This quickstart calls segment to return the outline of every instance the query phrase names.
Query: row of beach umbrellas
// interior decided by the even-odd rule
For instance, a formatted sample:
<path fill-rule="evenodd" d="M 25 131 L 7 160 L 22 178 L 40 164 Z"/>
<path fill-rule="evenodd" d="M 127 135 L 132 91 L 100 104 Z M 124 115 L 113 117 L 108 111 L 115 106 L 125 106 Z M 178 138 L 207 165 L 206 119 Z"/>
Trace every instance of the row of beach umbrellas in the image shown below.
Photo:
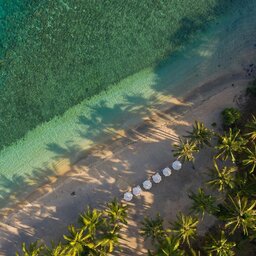
<path fill-rule="evenodd" d="M 162 177 L 159 172 L 158 172 L 151 176 L 152 180 L 150 179 L 145 180 L 142 184 L 143 189 L 148 190 L 150 190 L 152 187 L 153 183 L 157 184 L 161 182 L 162 178 Z M 133 196 L 138 196 L 141 194 L 142 190 L 141 186 L 140 185 L 136 185 L 138 186 L 133 187 L 131 192 L 129 191 L 124 193 L 123 199 L 126 201 L 131 201 L 133 198 Z M 173 170 L 180 170 L 182 167 L 182 163 L 179 161 L 177 160 L 173 162 L 171 166 Z M 162 175 L 165 177 L 167 177 L 171 175 L 172 171 L 170 167 L 167 167 L 162 170 Z"/>

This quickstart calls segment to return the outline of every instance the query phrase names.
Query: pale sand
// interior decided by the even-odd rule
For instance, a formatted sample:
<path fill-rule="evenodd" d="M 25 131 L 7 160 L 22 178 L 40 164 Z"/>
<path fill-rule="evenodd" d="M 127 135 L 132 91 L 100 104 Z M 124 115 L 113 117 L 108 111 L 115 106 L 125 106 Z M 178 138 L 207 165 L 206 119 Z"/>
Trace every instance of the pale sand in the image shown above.
<path fill-rule="evenodd" d="M 171 145 L 185 130 L 189 129 L 194 119 L 204 121 L 209 127 L 212 122 L 219 122 L 219 113 L 224 107 L 236 105 L 236 99 L 245 88 L 249 79 L 241 70 L 251 63 L 255 63 L 255 28 L 256 20 L 254 2 L 244 1 L 249 5 L 244 9 L 236 9 L 237 14 L 232 15 L 223 19 L 205 35 L 201 35 L 198 48 L 193 44 L 183 51 L 178 53 L 181 57 L 172 62 L 165 71 L 168 75 L 166 79 L 159 81 L 159 85 L 165 83 L 181 90 L 174 95 L 184 95 L 184 91 L 188 88 L 201 87 L 191 93 L 186 99 L 169 97 L 173 92 L 164 90 L 166 97 L 162 97 L 152 112 L 143 109 L 143 113 L 151 113 L 141 125 L 141 120 L 130 120 L 125 116 L 123 121 L 125 129 L 117 131 L 118 136 L 95 147 L 90 151 L 77 156 L 80 160 L 70 168 L 67 160 L 59 168 L 63 176 L 50 178 L 51 183 L 40 188 L 16 208 L 6 209 L 2 213 L 0 228 L 0 255 L 13 255 L 15 250 L 20 247 L 21 241 L 33 241 L 38 238 L 43 238 L 47 242 L 51 239 L 57 239 L 65 232 L 68 224 L 75 223 L 78 215 L 86 205 L 97 206 L 110 200 L 115 196 L 121 198 L 123 192 L 132 186 L 140 183 L 156 170 L 170 164 L 172 160 Z M 196 163 L 196 170 L 192 170 L 189 164 L 181 172 L 175 173 L 148 192 L 143 192 L 141 198 L 135 199 L 131 205 L 129 217 L 129 228 L 125 234 L 127 240 L 122 242 L 127 248 L 123 255 L 143 255 L 143 241 L 138 235 L 138 223 L 145 214 L 153 214 L 158 211 L 169 220 L 173 219 L 178 211 L 188 209 L 187 189 L 197 189 L 205 178 L 202 167 L 208 164 L 207 154 L 203 154 Z M 42 157 L 41 153 L 33 152 L 30 161 L 38 162 Z M 18 200 L 15 193 L 10 201 Z M 70 196 L 71 191 L 76 191 L 76 196 Z M 24 152 L 24 158 L 29 155 Z M 19 168 L 14 168 L 15 173 Z M 162 102 L 163 108 L 159 108 Z M 4 164 L 8 166 L 8 160 Z M 202 226 L 201 231 L 206 229 Z"/>
<path fill-rule="evenodd" d="M 15 250 L 20 247 L 22 241 L 33 241 L 40 238 L 47 242 L 58 239 L 66 232 L 68 224 L 76 222 L 79 213 L 88 205 L 98 207 L 115 197 L 121 199 L 123 192 L 142 182 L 156 171 L 170 164 L 173 160 L 171 149 L 174 142 L 189 129 L 194 120 L 201 120 L 210 128 L 212 122 L 217 122 L 218 128 L 220 124 L 219 113 L 224 107 L 236 106 L 238 101 L 242 99 L 238 95 L 243 95 L 249 79 L 245 74 L 223 76 L 205 84 L 188 95 L 185 100 L 177 99 L 177 105 L 166 110 L 155 111 L 152 115 L 146 118 L 142 124 L 121 134 L 107 143 L 92 148 L 87 156 L 72 166 L 71 170 L 60 177 L 53 179 L 51 184 L 43 186 L 39 189 L 24 202 L 15 208 L 15 212 L 12 211 L 1 218 L 0 231 L 0 255 L 13 255 Z M 142 238 L 138 235 L 138 230 L 139 223 L 146 214 L 153 215 L 158 212 L 168 220 L 173 220 L 179 211 L 188 211 L 189 201 L 186 191 L 198 188 L 205 178 L 204 171 L 209 164 L 208 159 L 210 152 L 202 152 L 195 164 L 196 168 L 194 171 L 189 164 L 184 166 L 183 170 L 179 172 L 174 172 L 172 176 L 163 180 L 159 185 L 154 185 L 150 192 L 143 192 L 142 196 L 133 200 L 129 209 L 129 228 L 123 235 L 126 240 L 121 241 L 126 250 L 121 255 L 145 255 L 144 243 Z M 207 228 L 203 226 L 199 228 L 202 232 Z M 74 190 L 76 195 L 70 196 Z M 210 219 L 208 225 L 214 221 Z"/>

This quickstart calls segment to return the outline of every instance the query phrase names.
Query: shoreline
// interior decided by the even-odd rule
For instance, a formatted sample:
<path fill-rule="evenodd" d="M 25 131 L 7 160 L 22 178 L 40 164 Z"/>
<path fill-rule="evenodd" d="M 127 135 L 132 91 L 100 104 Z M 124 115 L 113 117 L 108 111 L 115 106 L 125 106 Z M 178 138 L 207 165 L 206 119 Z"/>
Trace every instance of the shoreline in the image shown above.
<path fill-rule="evenodd" d="M 3 156 L 3 176 L 10 171 L 9 177 L 17 173 L 21 175 L 29 174 L 32 169 L 42 171 L 34 179 L 30 174 L 31 182 L 43 182 L 41 186 L 31 186 L 19 180 L 8 179 L 10 186 L 23 185 L 11 195 L 7 194 L 7 199 L 10 205 L 0 210 L 0 255 L 9 255 L 20 247 L 22 241 L 30 242 L 40 238 L 48 242 L 59 237 L 67 231 L 67 225 L 75 223 L 78 215 L 86 205 L 98 207 L 115 197 L 121 198 L 125 191 L 138 184 L 158 170 L 171 163 L 173 159 L 171 149 L 174 142 L 190 128 L 195 119 L 203 121 L 209 128 L 214 121 L 219 125 L 215 128 L 219 129 L 220 121 L 219 113 L 225 107 L 236 106 L 241 103 L 239 95 L 244 94 L 245 88 L 256 72 L 250 77 L 246 71 L 251 62 L 255 64 L 255 29 L 256 20 L 252 8 L 250 12 L 245 10 L 224 18 L 210 28 L 208 32 L 200 34 L 196 40 L 177 53 L 161 70 L 145 70 L 129 79 L 112 91 L 100 102 L 80 105 L 78 109 L 72 109 L 63 118 L 29 137 L 30 142 L 8 152 L 8 157 Z M 154 215 L 159 209 L 172 221 L 178 209 L 186 211 L 188 202 L 186 191 L 198 187 L 204 178 L 203 169 L 208 163 L 201 157 L 201 161 L 194 172 L 189 165 L 184 165 L 184 171 L 173 174 L 169 179 L 164 179 L 160 186 L 154 186 L 150 192 L 143 191 L 142 196 L 130 203 L 129 227 L 124 235 L 131 244 L 124 243 L 125 247 L 134 253 L 124 255 L 145 255 L 142 239 L 138 236 L 137 225 L 145 214 Z M 53 170 L 58 169 L 58 175 L 51 175 L 51 170 L 43 164 L 46 160 L 60 162 L 50 166 Z M 56 143 L 59 154 L 46 148 L 49 142 Z M 76 123 L 80 115 L 85 116 L 85 125 Z M 80 150 L 82 146 L 89 144 L 85 150 Z M 8 164 L 11 159 L 15 160 L 15 164 Z M 78 133 L 86 130 L 83 137 Z M 130 86 L 127 94 L 122 92 Z M 42 133 L 45 138 L 37 139 Z M 41 173 L 48 175 L 43 179 Z M 27 146 L 32 145 L 32 149 Z M 27 189 L 27 194 L 23 191 Z"/>
<path fill-rule="evenodd" d="M 148 132 L 153 127 L 157 127 L 161 130 L 176 122 L 173 126 L 178 126 L 182 123 L 194 118 L 193 111 L 198 111 L 199 108 L 206 107 L 208 102 L 214 99 L 223 97 L 222 94 L 229 93 L 234 96 L 243 91 L 251 79 L 240 73 L 235 76 L 223 77 L 205 84 L 187 93 L 186 97 L 181 101 L 181 106 L 171 106 L 164 110 L 157 111 L 147 118 L 139 125 L 128 130 L 126 137 L 112 138 L 103 144 L 99 144 L 89 150 L 86 155 L 73 165 L 70 171 L 58 177 L 54 177 L 53 182 L 43 185 L 31 194 L 21 203 L 13 207 L 11 211 L 1 211 L 0 232 L 7 235 L 19 234 L 19 228 L 14 223 L 19 220 L 26 223 L 35 222 L 32 226 L 38 225 L 36 220 L 32 221 L 28 216 L 33 216 L 33 207 L 37 205 L 44 207 L 44 202 L 50 202 L 51 205 L 65 204 L 65 200 L 72 202 L 72 196 L 67 199 L 61 195 L 63 192 L 56 197 L 57 191 L 70 191 L 71 187 L 77 192 L 77 187 L 72 184 L 73 180 L 78 179 L 84 175 L 86 176 L 87 182 L 82 185 L 90 188 L 86 192 L 85 196 L 92 192 L 94 186 L 109 186 L 109 184 L 115 184 L 116 188 L 112 191 L 119 199 L 123 192 L 132 186 L 146 178 L 145 174 L 134 173 L 133 177 L 130 177 L 126 183 L 124 178 L 119 178 L 119 175 L 104 171 L 104 175 L 100 174 L 98 179 L 97 174 L 90 172 L 90 169 L 96 169 L 103 165 L 107 168 L 111 163 L 108 159 L 120 154 L 124 154 L 131 146 L 135 149 L 139 148 L 138 145 L 144 141 L 149 143 L 153 140 Z M 153 164 L 159 167 L 149 169 L 152 171 L 147 171 L 147 175 L 166 165 L 166 160 L 159 160 Z M 173 129 L 172 142 L 179 135 L 185 130 L 181 129 L 176 135 Z M 62 220 L 66 225 L 71 223 L 64 218 L 71 217 L 64 214 Z M 100 204 L 106 201 L 105 196 L 100 195 L 103 199 Z M 76 207 L 80 208 L 86 206 L 78 204 Z M 89 205 L 97 203 L 89 200 Z M 107 180 L 106 184 L 101 183 L 102 180 Z M 94 157 L 100 155 L 96 162 Z M 155 143 L 161 144 L 161 139 Z M 79 211 L 75 211 L 77 216 Z M 112 178 L 109 182 L 108 177 Z M 90 195 L 90 197 L 97 196 L 95 195 Z M 134 159 L 130 161 L 139 161 Z M 45 240 L 48 239 L 46 234 Z M 232 87 L 232 83 L 236 84 Z M 111 191 L 109 188 L 105 190 Z M 185 128 L 188 126 L 186 123 Z M 93 181 L 92 185 L 89 184 Z"/>
<path fill-rule="evenodd" d="M 183 98 L 176 98 L 177 103 L 178 102 L 182 104 L 178 105 L 172 105 L 167 107 L 162 105 L 155 112 L 153 111 L 150 116 L 144 117 L 142 121 L 126 130 L 127 134 L 135 132 L 142 131 L 152 124 L 149 123 L 151 119 L 158 111 L 168 115 L 169 114 L 176 116 L 185 115 L 184 111 L 189 111 L 190 106 L 182 105 L 187 102 L 192 102 L 194 107 L 204 103 L 208 99 L 214 96 L 227 88 L 228 87 L 222 84 L 232 83 L 231 84 L 235 81 L 251 81 L 251 78 L 246 77 L 243 72 L 231 75 L 227 75 L 208 82 L 197 87 L 186 93 Z M 48 176 L 49 181 L 42 184 L 23 198 L 17 198 L 18 203 L 12 204 L 0 209 L 0 221 L 7 213 L 10 214 L 9 209 L 10 207 L 14 211 L 21 209 L 24 204 L 30 203 L 39 198 L 45 196 L 53 190 L 51 186 L 57 183 L 64 183 L 66 175 L 72 174 L 73 168 L 69 166 L 71 164 L 67 162 L 68 163 L 62 163 L 59 169 L 63 169 L 56 175 Z M 72 166 L 79 165 L 79 162 L 83 161 L 89 157 L 91 153 L 97 151 L 101 150 L 109 145 L 114 145 L 115 143 L 122 144 L 124 147 L 137 142 L 125 136 L 117 134 L 94 145 L 88 149 L 77 152 L 73 152 L 76 156 L 75 161 L 71 163 Z M 173 95 L 169 97 L 175 98 Z M 202 97 L 206 97 L 206 98 L 202 100 Z"/>
<path fill-rule="evenodd" d="M 144 70 L 128 78 L 108 92 L 104 93 L 91 101 L 82 104 L 71 109 L 62 117 L 32 131 L 25 140 L 13 147 L 7 148 L 5 152 L 0 152 L 1 172 L 2 183 L 0 187 L 1 191 L 0 206 L 4 207 L 8 203 L 17 203 L 24 194 L 23 199 L 27 199 L 36 188 L 43 188 L 42 184 L 54 183 L 59 176 L 67 172 L 73 164 L 85 157 L 85 152 L 96 144 L 108 143 L 107 139 L 114 136 L 118 139 L 127 137 L 127 129 L 137 126 L 155 111 L 163 110 L 176 105 L 171 111 L 182 109 L 184 95 L 198 87 L 205 85 L 207 89 L 222 81 L 237 78 L 232 75 L 243 76 L 243 69 L 251 63 L 255 63 L 255 29 L 256 19 L 253 11 L 256 6 L 250 3 L 251 9 L 235 10 L 215 23 L 205 32 L 201 32 L 189 43 L 165 61 L 165 65 L 152 70 Z M 195 90 L 191 96 L 192 100 L 194 94 L 200 93 Z"/>

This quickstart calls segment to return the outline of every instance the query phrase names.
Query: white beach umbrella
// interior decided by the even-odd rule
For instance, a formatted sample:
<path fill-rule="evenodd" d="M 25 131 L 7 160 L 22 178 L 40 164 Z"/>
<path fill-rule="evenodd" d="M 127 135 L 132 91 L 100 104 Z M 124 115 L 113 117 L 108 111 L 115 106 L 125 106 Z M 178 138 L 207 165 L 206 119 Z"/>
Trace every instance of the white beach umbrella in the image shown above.
<path fill-rule="evenodd" d="M 133 197 L 133 194 L 130 192 L 126 192 L 125 194 L 124 192 L 124 197 L 123 197 L 125 201 L 131 201 Z"/>
<path fill-rule="evenodd" d="M 177 160 L 172 163 L 172 168 L 175 170 L 180 170 L 182 167 L 182 163 L 179 161 Z"/>
<path fill-rule="evenodd" d="M 167 167 L 163 169 L 162 172 L 165 177 L 172 175 L 171 174 L 171 169 L 168 167 Z"/>
<path fill-rule="evenodd" d="M 147 190 L 151 189 L 152 185 L 152 182 L 149 180 L 145 180 L 143 183 L 143 188 Z"/>
<path fill-rule="evenodd" d="M 155 184 L 156 183 L 160 183 L 162 179 L 162 178 L 159 173 L 156 173 L 156 174 L 152 176 L 152 178 Z"/>
<path fill-rule="evenodd" d="M 132 191 L 135 196 L 139 196 L 141 194 L 141 190 L 142 191 L 140 186 L 139 185 L 135 187 L 132 189 Z"/>

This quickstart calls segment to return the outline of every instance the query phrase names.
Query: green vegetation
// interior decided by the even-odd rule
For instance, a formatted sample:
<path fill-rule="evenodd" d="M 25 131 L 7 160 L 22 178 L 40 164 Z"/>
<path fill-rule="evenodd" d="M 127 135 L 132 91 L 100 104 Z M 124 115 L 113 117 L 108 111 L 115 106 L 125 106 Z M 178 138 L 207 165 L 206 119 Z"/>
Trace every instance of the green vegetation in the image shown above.
<path fill-rule="evenodd" d="M 27 247 L 24 242 L 22 245 L 22 253 L 18 253 L 15 255 L 32 256 L 46 255 L 53 256 L 67 256 L 90 255 L 90 256 L 97 255 L 105 256 L 111 253 L 118 247 L 120 251 L 119 243 L 120 235 L 123 228 L 127 223 L 126 221 L 127 217 L 127 206 L 123 205 L 115 200 L 110 203 L 102 210 L 87 208 L 85 212 L 80 215 L 78 228 L 71 224 L 68 228 L 69 234 L 63 236 L 65 241 L 64 243 L 60 243 L 57 245 L 52 244 L 51 248 L 42 243 L 36 242 L 32 243 Z"/>
<path fill-rule="evenodd" d="M 146 238 L 151 238 L 153 242 L 162 238 L 165 233 L 164 231 L 163 224 L 163 220 L 160 216 L 159 214 L 155 217 L 157 218 L 152 219 L 147 217 L 145 217 L 142 223 L 143 226 L 141 230 L 141 235 Z"/>
<path fill-rule="evenodd" d="M 247 121 L 246 127 L 248 131 L 246 134 L 250 140 L 255 141 L 256 139 L 256 118 L 253 114 L 252 117 L 250 121 L 248 123 Z"/>
<path fill-rule="evenodd" d="M 241 152 L 245 147 L 247 140 L 243 137 L 241 136 L 240 131 L 241 130 L 232 130 L 230 127 L 229 131 L 224 133 L 224 135 L 220 135 L 218 136 L 219 140 L 219 142 L 216 148 L 218 151 L 216 158 L 222 158 L 220 159 L 225 160 L 229 159 L 233 162 L 235 162 L 236 158 L 235 159 L 235 154 Z"/>
<path fill-rule="evenodd" d="M 163 227 L 156 226 L 160 231 L 155 230 L 154 233 L 161 234 L 157 240 L 153 240 L 155 251 L 150 253 L 150 255 L 217 255 L 221 256 L 226 255 L 239 255 L 239 247 L 246 239 L 252 247 L 256 236 L 256 192 L 255 188 L 256 186 L 254 170 L 255 170 L 255 143 L 247 140 L 248 134 L 241 133 L 241 130 L 234 131 L 230 128 L 229 133 L 223 135 L 211 132 L 212 136 L 218 137 L 217 144 L 214 148 L 216 152 L 213 158 L 213 167 L 210 173 L 211 178 L 205 185 L 209 184 L 212 185 L 214 195 L 206 194 L 203 188 L 199 188 L 197 193 L 192 192 L 188 195 L 192 201 L 191 211 L 196 215 L 188 216 L 180 214 L 172 227 L 166 229 Z M 218 219 L 218 229 L 213 232 L 208 232 L 205 237 L 200 237 L 197 233 L 196 227 L 198 223 L 203 222 L 203 218 L 199 221 L 199 216 L 204 214 L 213 215 Z M 208 132 L 204 134 L 200 140 L 195 140 L 193 135 L 198 133 L 195 131 L 201 130 L 198 122 L 196 122 L 186 144 L 198 150 L 206 145 L 201 143 L 205 139 L 209 139 Z M 175 155 L 189 162 L 191 158 L 184 157 L 184 151 L 175 151 Z M 170 248 L 171 252 L 166 250 L 166 241 L 172 241 Z M 179 147 L 183 149 L 184 145 L 182 138 L 180 139 L 181 143 Z M 193 160 L 197 151 L 191 152 Z M 148 229 L 146 237 L 152 238 Z M 157 222 L 161 224 L 161 220 L 158 215 Z M 142 229 L 145 229 L 145 222 L 142 222 Z M 234 163 L 238 165 L 230 165 L 230 160 Z M 223 194 L 227 197 L 223 201 Z M 154 224 L 154 218 L 150 221 Z"/>
<path fill-rule="evenodd" d="M 212 214 L 213 214 L 219 210 L 217 209 L 219 208 L 215 207 L 216 199 L 214 196 L 205 194 L 204 190 L 201 188 L 199 188 L 197 193 L 192 192 L 189 194 L 188 195 L 191 200 L 192 200 L 192 204 L 191 209 L 194 213 L 199 215 L 200 213 L 204 218 L 205 213 Z"/>
<path fill-rule="evenodd" d="M 154 234 L 160 234 L 152 242 L 155 249 L 149 252 L 149 255 L 191 255 L 195 256 L 204 255 L 214 256 L 251 255 L 255 252 L 256 226 L 256 185 L 255 170 L 256 162 L 255 135 L 256 129 L 255 124 L 255 117 L 253 117 L 241 124 L 241 131 L 237 127 L 228 129 L 230 130 L 222 134 L 209 130 L 202 124 L 196 121 L 189 135 L 184 137 L 188 138 L 185 143 L 182 137 L 174 152 L 174 156 L 189 162 L 190 161 L 196 159 L 196 153 L 206 146 L 208 146 L 211 139 L 218 144 L 211 146 L 214 153 L 212 160 L 213 164 L 209 173 L 210 179 L 196 192 L 191 192 L 187 195 L 192 200 L 191 211 L 193 215 L 187 216 L 182 213 L 178 215 L 177 219 L 171 227 L 157 226 L 151 226 L 154 230 Z M 210 228 L 204 236 L 200 236 L 197 231 L 197 225 L 204 222 L 205 214 L 215 216 L 216 220 L 214 227 Z M 144 238 L 152 238 L 149 225 L 147 225 L 147 236 Z M 163 222 L 158 214 L 157 219 L 158 224 Z M 142 222 L 142 230 L 145 230 L 146 222 Z M 212 190 L 206 194 L 205 190 L 209 190 L 209 185 L 211 185 Z M 155 223 L 155 219 L 151 219 L 151 223 Z M 245 243 L 247 248 L 242 247 Z"/>
<path fill-rule="evenodd" d="M 217 146 L 211 146 L 215 153 L 213 157 L 213 166 L 209 173 L 210 179 L 204 184 L 205 188 L 200 188 L 195 192 L 191 192 L 187 195 L 192 200 L 190 216 L 180 212 L 175 220 L 166 228 L 163 220 L 159 214 L 154 218 L 145 217 L 141 224 L 141 235 L 146 239 L 150 239 L 155 250 L 149 250 L 149 255 L 165 256 L 182 255 L 191 255 L 195 256 L 206 255 L 212 256 L 216 255 L 223 256 L 241 255 L 240 251 L 244 243 L 247 243 L 247 247 L 256 249 L 254 244 L 256 237 L 256 189 L 255 166 L 255 141 L 246 140 L 250 134 L 239 130 L 233 131 L 231 127 L 228 136 L 224 131 L 223 135 L 209 130 L 202 123 L 196 122 L 189 136 L 188 145 L 193 145 L 197 150 L 191 153 L 194 160 L 198 151 L 209 145 L 201 142 L 210 140 L 217 141 Z M 127 223 L 127 207 L 114 200 L 106 206 L 105 210 L 100 210 L 87 208 L 85 212 L 80 215 L 78 228 L 72 225 L 68 227 L 69 235 L 64 235 L 65 243 L 53 244 L 51 248 L 37 242 L 22 246 L 23 254 L 16 254 L 25 256 L 56 255 L 74 256 L 85 255 L 108 255 L 118 249 L 120 253 L 119 242 L 121 230 Z M 237 141 L 243 141 L 243 147 L 231 153 L 224 154 L 225 157 L 220 157 L 219 149 L 223 143 L 223 139 L 234 134 Z M 198 235 L 197 226 L 205 220 L 204 215 L 211 215 L 216 217 L 215 228 L 211 228 L 203 237 Z M 196 134 L 203 129 L 200 140 L 194 140 L 192 134 Z M 176 155 L 184 156 L 184 151 L 175 151 Z M 213 189 L 206 194 L 205 190 L 209 190 L 209 183 Z M 191 161 L 186 156 L 183 161 Z M 248 127 L 247 122 L 242 128 Z M 183 143 L 181 138 L 181 149 Z"/>
<path fill-rule="evenodd" d="M 159 213 L 155 218 L 145 217 L 141 224 L 141 235 L 146 239 L 150 239 L 154 250 L 148 250 L 148 256 L 183 256 L 187 255 L 198 256 L 211 256 L 254 255 L 256 248 L 255 244 L 256 238 L 256 191 L 255 158 L 255 135 L 256 130 L 254 124 L 255 116 L 241 123 L 241 131 L 237 128 L 230 128 L 229 132 L 218 133 L 205 127 L 202 123 L 196 121 L 188 135 L 184 144 L 184 139 L 180 138 L 180 144 L 176 148 L 181 149 L 186 145 L 193 145 L 193 150 L 189 152 L 190 157 L 186 157 L 183 150 L 175 150 L 175 155 L 188 162 L 195 159 L 198 152 L 209 146 L 214 154 L 210 160 L 213 164 L 209 173 L 210 179 L 200 188 L 195 192 L 191 191 L 187 194 L 192 201 L 190 215 L 180 212 L 175 220 L 166 227 Z M 112 251 L 122 255 L 122 251 L 119 245 L 120 234 L 127 223 L 127 206 L 121 204 L 115 200 L 106 206 L 105 210 L 100 210 L 87 208 L 85 212 L 80 215 L 78 228 L 72 225 L 68 228 L 69 234 L 64 236 L 65 242 L 49 247 L 37 242 L 22 246 L 23 253 L 16 255 L 31 256 L 38 256 L 45 255 L 54 256 L 111 255 Z M 206 215 L 215 217 L 214 226 L 209 229 L 204 236 L 198 235 L 198 226 L 207 220 Z M 222 147 L 228 143 L 229 147 Z M 238 151 L 236 143 L 239 143 Z M 208 188 L 210 183 L 212 189 Z M 207 143 L 212 140 L 212 144 Z M 212 145 L 215 141 L 216 145 Z"/>
<path fill-rule="evenodd" d="M 237 126 L 237 125 L 241 118 L 241 114 L 239 110 L 234 108 L 227 108 L 222 111 L 223 122 L 223 126 L 224 128 L 228 128 Z"/>
<path fill-rule="evenodd" d="M 2 5 L 3 11 L 7 8 L 11 9 L 9 15 L 3 17 L 7 22 L 2 24 L 1 30 L 5 32 L 10 31 L 14 34 L 7 33 L 1 34 L 0 44 L 1 50 L 0 88 L 0 150 L 21 138 L 30 130 L 54 117 L 62 114 L 72 106 L 96 94 L 125 77 L 143 68 L 156 65 L 161 60 L 180 46 L 192 36 L 194 32 L 204 28 L 214 18 L 228 9 L 232 1 L 210 0 L 162 0 L 158 1 L 152 0 L 130 1 L 117 0 L 95 1 L 88 0 L 42 1 L 24 1 L 24 6 L 19 5 L 20 1 L 11 0 Z M 23 15 L 23 9 L 27 7 L 31 3 L 28 13 Z M 11 36 L 7 41 L 3 35 Z M 11 4 L 19 6 L 12 9 Z"/>
<path fill-rule="evenodd" d="M 185 136 L 185 137 L 189 138 L 192 143 L 199 146 L 201 148 L 203 148 L 204 145 L 211 146 L 210 142 L 212 137 L 212 131 L 204 126 L 204 124 L 200 122 L 196 121 L 195 122 L 194 126 L 193 124 L 193 128 L 192 132 L 188 132 L 189 135 Z"/>
<path fill-rule="evenodd" d="M 177 236 L 181 241 L 181 243 L 186 243 L 189 247 L 193 238 L 194 240 L 196 236 L 196 232 L 197 226 L 199 221 L 195 217 L 191 216 L 187 216 L 182 213 L 180 213 L 177 217 L 177 219 L 172 226 L 172 230 L 176 237 Z"/>
<path fill-rule="evenodd" d="M 197 145 L 193 142 L 188 140 L 189 139 L 184 140 L 180 138 L 180 143 L 178 144 L 174 144 L 174 149 L 171 151 L 175 152 L 172 154 L 179 159 L 184 162 L 185 161 L 189 161 L 194 162 L 195 158 L 194 156 L 199 150 Z"/>
<path fill-rule="evenodd" d="M 216 238 L 212 236 L 210 236 L 210 239 L 208 243 L 204 248 L 207 253 L 211 256 L 211 255 L 222 256 L 230 256 L 235 255 L 234 248 L 236 245 L 237 244 L 233 242 L 229 242 L 225 235 L 224 231 L 221 231 L 221 233 L 220 238 Z"/>
<path fill-rule="evenodd" d="M 233 166 L 230 167 L 226 166 L 222 166 L 224 167 L 220 169 L 217 164 L 215 160 L 214 161 L 213 168 L 209 171 L 211 171 L 210 177 L 211 176 L 210 180 L 206 183 L 217 189 L 221 192 L 225 192 L 227 188 L 233 188 L 235 184 L 235 180 L 234 173 L 235 172 L 237 168 Z"/>

